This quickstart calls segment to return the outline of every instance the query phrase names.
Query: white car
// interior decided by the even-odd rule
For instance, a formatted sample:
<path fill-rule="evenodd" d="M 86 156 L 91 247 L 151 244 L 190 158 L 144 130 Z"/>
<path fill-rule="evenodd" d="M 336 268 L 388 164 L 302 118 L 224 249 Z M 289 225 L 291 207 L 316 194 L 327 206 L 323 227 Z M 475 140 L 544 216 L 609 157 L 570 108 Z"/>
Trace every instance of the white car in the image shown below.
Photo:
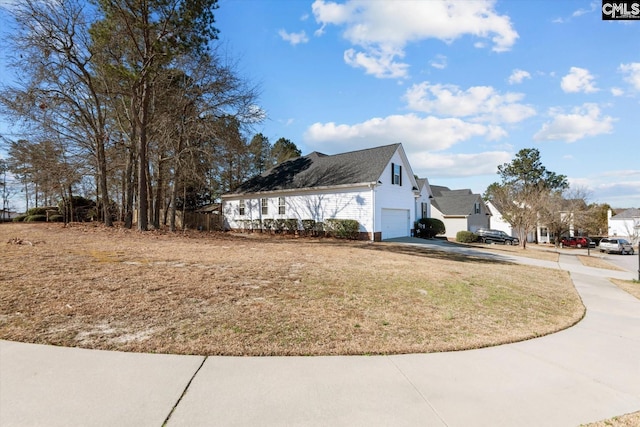
<path fill-rule="evenodd" d="M 634 250 L 631 244 L 627 240 L 618 238 L 602 238 L 599 244 L 599 248 L 600 252 L 613 253 L 620 253 L 621 255 L 628 254 L 634 255 Z"/>

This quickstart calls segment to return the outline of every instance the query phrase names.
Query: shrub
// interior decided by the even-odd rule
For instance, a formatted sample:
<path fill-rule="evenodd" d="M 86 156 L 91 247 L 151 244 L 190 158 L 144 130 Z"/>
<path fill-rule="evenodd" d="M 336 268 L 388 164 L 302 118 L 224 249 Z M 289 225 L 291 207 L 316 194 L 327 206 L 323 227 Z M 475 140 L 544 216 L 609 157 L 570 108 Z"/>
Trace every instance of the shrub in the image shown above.
<path fill-rule="evenodd" d="M 305 235 L 311 235 L 315 230 L 316 224 L 315 220 L 307 219 L 301 221 L 302 223 L 302 228 L 304 232 Z"/>
<path fill-rule="evenodd" d="M 262 223 L 260 219 L 255 219 L 257 220 L 246 220 L 250 222 L 250 226 L 251 230 L 261 230 L 262 228 Z"/>
<path fill-rule="evenodd" d="M 325 231 L 334 237 L 344 239 L 348 239 L 355 240 L 359 238 L 359 233 L 360 225 L 357 220 L 341 219 L 329 219 L 325 221 Z"/>
<path fill-rule="evenodd" d="M 272 219 L 264 219 L 262 222 L 263 231 L 265 231 L 270 232 L 274 227 L 274 220 Z"/>
<path fill-rule="evenodd" d="M 25 221 L 25 220 L 28 216 L 27 214 L 23 214 L 18 216 L 17 216 L 12 219 L 13 222 L 21 222 Z"/>
<path fill-rule="evenodd" d="M 37 214 L 35 215 L 28 215 L 25 219 L 24 221 L 27 222 L 46 222 L 47 218 L 47 216 L 45 215 Z"/>
<path fill-rule="evenodd" d="M 44 215 L 46 221 L 46 217 L 47 211 L 54 210 L 58 210 L 58 208 L 56 207 L 36 207 L 38 208 L 33 208 L 29 209 L 26 213 L 27 216 L 42 215 Z"/>
<path fill-rule="evenodd" d="M 283 231 L 285 227 L 285 224 L 283 219 L 274 219 L 273 222 L 273 227 L 276 233 L 279 233 Z"/>
<path fill-rule="evenodd" d="M 456 235 L 456 241 L 462 243 L 472 243 L 476 241 L 477 241 L 478 237 L 475 233 L 468 231 L 459 231 Z"/>
<path fill-rule="evenodd" d="M 62 222 L 63 220 L 63 216 L 59 214 L 54 214 L 49 216 L 49 221 L 52 222 Z"/>
<path fill-rule="evenodd" d="M 284 220 L 284 229 L 289 233 L 295 234 L 295 233 L 298 229 L 298 220 L 294 218 L 292 218 Z"/>
<path fill-rule="evenodd" d="M 438 235 L 446 233 L 446 229 L 444 224 L 441 220 L 433 218 L 422 218 L 416 221 L 414 225 L 416 237 L 425 238 L 432 238 Z"/>

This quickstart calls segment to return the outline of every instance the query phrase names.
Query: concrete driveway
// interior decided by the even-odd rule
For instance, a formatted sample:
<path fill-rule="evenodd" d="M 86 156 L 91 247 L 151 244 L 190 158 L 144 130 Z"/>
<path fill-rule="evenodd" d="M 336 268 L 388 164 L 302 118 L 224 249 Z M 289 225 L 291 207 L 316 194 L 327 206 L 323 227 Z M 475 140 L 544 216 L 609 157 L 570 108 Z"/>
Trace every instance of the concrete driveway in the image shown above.
<path fill-rule="evenodd" d="M 613 272 L 583 267 L 574 256 L 562 254 L 558 263 L 506 257 L 515 261 L 568 270 L 587 308 L 586 317 L 574 327 L 552 335 L 514 344 L 461 352 L 386 356 L 292 357 L 213 357 L 137 354 L 75 349 L 0 341 L 0 426 L 7 426 L 203 426 L 573 426 L 640 410 L 640 301 L 611 284 L 606 277 L 633 278 L 632 272 Z M 472 250 L 434 241 L 408 241 L 404 244 L 429 244 L 444 250 L 465 251 Z"/>

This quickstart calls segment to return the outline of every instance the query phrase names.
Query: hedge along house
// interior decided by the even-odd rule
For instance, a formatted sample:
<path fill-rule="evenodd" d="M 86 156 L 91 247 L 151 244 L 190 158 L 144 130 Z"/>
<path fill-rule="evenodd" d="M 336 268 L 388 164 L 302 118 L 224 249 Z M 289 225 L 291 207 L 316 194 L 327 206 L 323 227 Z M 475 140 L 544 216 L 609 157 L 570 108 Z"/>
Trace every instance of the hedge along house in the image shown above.
<path fill-rule="evenodd" d="M 418 219 L 422 211 L 429 212 L 429 208 L 422 207 L 420 200 L 429 201 L 428 194 L 422 195 L 402 146 L 400 143 L 333 155 L 327 155 L 316 152 L 281 163 L 270 170 L 241 184 L 236 190 L 222 196 L 225 228 L 236 230 L 245 229 L 249 226 L 254 229 L 263 227 L 265 220 L 297 220 L 299 230 L 304 220 L 312 220 L 317 223 L 332 219 L 346 219 L 359 221 L 360 238 L 374 241 L 411 235 L 419 205 Z M 423 185 L 423 193 L 429 187 Z"/>

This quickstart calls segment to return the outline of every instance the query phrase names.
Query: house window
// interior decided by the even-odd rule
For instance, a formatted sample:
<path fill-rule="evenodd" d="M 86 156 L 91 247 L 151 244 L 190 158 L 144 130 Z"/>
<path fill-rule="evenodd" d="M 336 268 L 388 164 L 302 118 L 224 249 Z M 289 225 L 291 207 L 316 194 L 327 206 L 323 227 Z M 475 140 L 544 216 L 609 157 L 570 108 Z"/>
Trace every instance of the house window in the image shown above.
<path fill-rule="evenodd" d="M 474 214 L 480 214 L 481 212 L 481 207 L 479 202 L 476 202 L 474 205 Z"/>
<path fill-rule="evenodd" d="M 243 216 L 245 215 L 245 211 L 246 207 L 245 200 L 243 199 L 242 198 L 239 202 L 239 215 Z"/>
<path fill-rule="evenodd" d="M 423 202 L 422 204 L 421 202 L 421 218 L 427 218 L 428 216 L 428 204 Z"/>
<path fill-rule="evenodd" d="M 268 215 L 268 199 L 266 198 L 262 198 L 261 201 L 261 211 L 262 215 Z"/>
<path fill-rule="evenodd" d="M 548 228 L 546 227 L 541 227 L 540 230 L 541 237 L 547 237 L 548 235 Z"/>
<path fill-rule="evenodd" d="M 402 170 L 401 165 L 399 165 L 392 163 L 392 184 L 395 185 L 402 185 Z"/>
<path fill-rule="evenodd" d="M 279 197 L 278 209 L 278 213 L 281 215 L 284 215 L 285 213 L 285 197 Z"/>

